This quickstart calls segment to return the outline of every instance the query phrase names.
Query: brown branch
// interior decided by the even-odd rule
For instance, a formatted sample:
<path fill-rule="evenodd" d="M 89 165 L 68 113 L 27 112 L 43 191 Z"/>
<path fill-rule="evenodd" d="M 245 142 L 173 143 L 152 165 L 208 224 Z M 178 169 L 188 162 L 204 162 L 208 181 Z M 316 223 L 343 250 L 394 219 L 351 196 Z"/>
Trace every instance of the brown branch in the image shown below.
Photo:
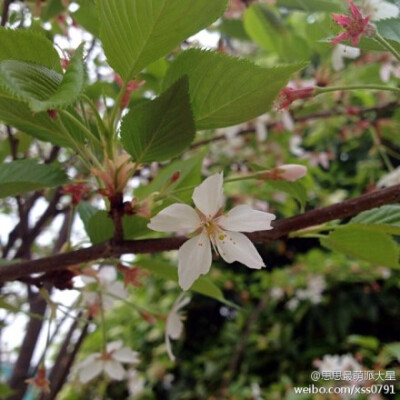
<path fill-rule="evenodd" d="M 305 122 L 310 120 L 330 118 L 336 116 L 342 116 L 346 114 L 346 111 L 342 108 L 324 110 L 302 115 L 294 116 L 293 117 L 294 122 Z M 399 104 L 397 101 L 393 101 L 378 106 L 362 107 L 358 108 L 357 116 L 364 116 L 372 112 L 375 112 L 379 118 L 387 116 L 392 112 L 396 110 Z M 226 134 L 222 134 L 220 135 L 215 135 L 210 138 L 199 140 L 192 144 L 190 148 L 194 149 L 207 144 L 224 140 L 226 140 Z M 238 132 L 237 136 L 243 136 L 249 134 L 255 133 L 255 128 L 250 128 L 248 129 L 244 129 Z M 281 121 L 273 121 L 265 125 L 267 129 L 272 129 Z"/>
<path fill-rule="evenodd" d="M 27 373 L 29 369 L 32 356 L 36 346 L 39 335 L 43 324 L 43 320 L 31 317 L 27 325 L 24 338 L 20 348 L 17 360 L 14 366 L 13 371 L 8 383 L 10 387 L 14 390 L 13 394 L 6 399 L 8 400 L 19 400 L 23 398 L 27 385 L 25 381 L 28 378 Z M 47 306 L 46 302 L 39 293 L 33 294 L 31 293 L 29 301 L 30 303 L 30 312 L 33 314 L 44 315 L 46 311 Z"/>
<path fill-rule="evenodd" d="M 9 9 L 10 5 L 14 0 L 4 0 L 3 3 L 2 15 L 1 20 L 1 26 L 5 26 L 8 20 L 9 13 Z"/>
<path fill-rule="evenodd" d="M 89 247 L 36 260 L 20 262 L 2 266 L 0 270 L 0 282 L 14 280 L 31 274 L 64 269 L 72 265 L 132 253 L 153 253 L 178 249 L 187 239 L 186 237 L 172 237 L 168 238 L 135 240 L 123 241 L 119 243 L 105 242 Z M 400 202 L 400 184 L 389 188 L 378 190 L 325 207 L 315 209 L 293 217 L 274 221 L 272 230 L 251 233 L 247 235 L 253 242 L 265 242 L 275 240 L 288 235 L 289 233 L 338 219 L 346 218 L 367 210 L 387 204 Z"/>

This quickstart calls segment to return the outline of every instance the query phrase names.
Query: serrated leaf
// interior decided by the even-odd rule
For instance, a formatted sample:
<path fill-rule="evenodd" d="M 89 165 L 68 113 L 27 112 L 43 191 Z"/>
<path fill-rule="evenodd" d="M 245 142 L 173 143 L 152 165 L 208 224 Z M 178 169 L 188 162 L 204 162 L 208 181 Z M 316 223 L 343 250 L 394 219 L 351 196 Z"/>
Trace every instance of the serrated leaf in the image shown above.
<path fill-rule="evenodd" d="M 400 18 L 387 18 L 389 19 L 384 19 L 376 21 L 374 21 L 374 23 L 380 35 L 387 39 L 397 42 L 400 42 Z"/>
<path fill-rule="evenodd" d="M 49 109 L 55 109 L 64 108 L 77 100 L 83 88 L 85 71 L 84 72 L 83 57 L 83 43 L 76 50 L 69 62 L 68 66 L 56 91 L 50 97 L 43 101 L 33 100 L 30 103 L 31 110 L 35 112 L 45 111 Z"/>
<path fill-rule="evenodd" d="M 189 92 L 197 129 L 209 129 L 229 126 L 247 121 L 269 110 L 280 89 L 286 84 L 292 73 L 300 69 L 306 64 L 295 64 L 270 68 L 261 68 L 244 59 L 240 59 L 221 53 L 193 49 L 183 52 L 175 59 L 166 75 L 163 85 L 167 87 L 186 74 L 189 79 Z"/>
<path fill-rule="evenodd" d="M 355 217 L 351 219 L 349 223 L 353 225 L 357 225 L 361 229 L 363 229 L 379 231 L 397 235 L 400 235 L 400 204 L 395 204 L 393 205 L 385 205 L 381 207 L 365 211 L 361 213 Z"/>
<path fill-rule="evenodd" d="M 4 197 L 17 195 L 26 192 L 60 185 L 68 181 L 68 177 L 58 164 L 39 164 L 34 160 L 21 160 L 19 161 L 14 161 L 0 165 L 0 197 Z"/>
<path fill-rule="evenodd" d="M 35 63 L 46 67 L 60 73 L 62 72 L 59 55 L 49 40 L 43 35 L 28 29 L 24 30 L 20 29 L 16 30 L 3 28 L 0 28 L 0 61 L 8 59 L 9 60 L 17 60 Z"/>
<path fill-rule="evenodd" d="M 0 87 L 5 95 L 5 92 L 16 100 L 20 100 L 28 103 L 33 112 L 40 112 L 55 108 L 64 108 L 75 101 L 82 90 L 84 81 L 83 52 L 83 44 L 76 51 L 74 55 L 71 59 L 65 74 L 62 76 L 56 72 L 46 67 L 28 62 L 15 60 L 6 60 L 0 61 Z"/>
<path fill-rule="evenodd" d="M 135 264 L 149 271 L 162 278 L 178 282 L 178 276 L 176 267 L 167 262 L 146 258 L 144 259 L 139 259 Z M 192 286 L 191 290 L 229 305 L 229 306 L 234 305 L 225 299 L 221 290 L 208 278 L 204 276 L 200 276 Z"/>
<path fill-rule="evenodd" d="M 112 239 L 114 231 L 114 226 L 112 220 L 108 214 L 106 210 L 100 210 L 93 214 L 87 221 L 86 225 L 85 225 L 87 233 L 90 239 L 93 244 L 100 243 L 107 240 Z"/>
<path fill-rule="evenodd" d="M 344 226 L 343 228 L 334 230 L 325 238 L 321 240 L 321 244 L 331 249 L 342 252 L 352 257 L 368 261 L 379 266 L 385 266 L 395 268 L 399 268 L 399 263 L 400 247 L 390 235 L 380 232 L 373 232 L 349 226 Z"/>
<path fill-rule="evenodd" d="M 194 137 L 195 129 L 189 100 L 187 79 L 185 78 L 178 81 L 156 99 L 131 109 L 123 119 L 121 126 L 121 141 L 124 147 L 134 160 L 139 163 L 157 161 L 163 161 L 171 158 L 177 155 L 190 145 Z"/>
<path fill-rule="evenodd" d="M 0 62 L 0 88 L 3 95 L 8 95 L 17 100 L 23 101 L 31 106 L 31 102 L 35 100 L 42 101 L 47 99 L 55 93 L 63 77 L 56 72 L 44 66 L 35 64 L 28 62 L 16 60 L 4 60 Z"/>
<path fill-rule="evenodd" d="M 205 28 L 217 19 L 223 12 L 227 4 L 226 0 L 173 0 L 119 0 L 117 6 L 114 0 L 97 0 L 101 27 L 100 35 L 108 62 L 113 69 L 126 81 L 132 78 L 147 65 L 165 55 L 186 38 Z"/>

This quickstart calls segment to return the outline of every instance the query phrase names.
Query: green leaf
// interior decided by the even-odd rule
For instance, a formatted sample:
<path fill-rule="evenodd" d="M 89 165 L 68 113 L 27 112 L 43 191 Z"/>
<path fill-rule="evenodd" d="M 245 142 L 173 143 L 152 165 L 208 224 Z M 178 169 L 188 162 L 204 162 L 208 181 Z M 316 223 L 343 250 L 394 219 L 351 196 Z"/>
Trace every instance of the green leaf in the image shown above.
<path fill-rule="evenodd" d="M 36 112 L 45 111 L 49 109 L 57 109 L 64 108 L 77 100 L 83 88 L 85 72 L 83 62 L 83 43 L 76 50 L 70 61 L 56 92 L 44 101 L 32 100 L 30 104 L 32 111 Z"/>
<path fill-rule="evenodd" d="M 240 59 L 221 53 L 191 49 L 180 54 L 172 64 L 164 80 L 164 87 L 167 87 L 181 77 L 187 75 L 189 79 L 189 91 L 197 129 L 209 129 L 229 126 L 247 121 L 269 110 L 280 89 L 286 84 L 292 73 L 300 69 L 306 64 L 295 64 L 270 68 L 261 68 L 244 59 Z"/>
<path fill-rule="evenodd" d="M 16 60 L 4 60 L 0 62 L 0 87 L 4 95 L 8 94 L 15 99 L 27 102 L 31 107 L 31 102 L 36 100 L 41 101 L 45 100 L 55 93 L 63 77 L 56 72 L 44 66 L 35 64 L 28 62 Z"/>
<path fill-rule="evenodd" d="M 184 202 L 190 202 L 194 186 L 198 185 L 201 181 L 201 168 L 204 155 L 203 153 L 185 160 L 178 160 L 168 164 L 168 165 L 161 169 L 157 175 L 149 184 L 138 187 L 134 192 L 136 198 L 143 199 L 155 192 L 159 192 L 171 178 L 175 172 L 179 172 L 179 178 L 168 186 L 163 192 L 164 195 L 174 194 L 174 197 Z M 187 187 L 192 188 L 192 189 L 181 191 L 180 190 Z M 164 202 L 162 206 L 166 206 Z"/>
<path fill-rule="evenodd" d="M 63 134 L 58 121 L 53 119 L 46 113 L 41 113 L 33 114 L 27 104 L 20 101 L 14 100 L 8 97 L 0 95 L 0 120 L 22 131 L 27 133 L 40 140 L 47 141 L 60 146 L 67 147 L 71 147 L 71 143 Z M 70 121 L 63 116 L 58 116 L 77 142 L 83 143 L 85 135 L 81 130 L 80 126 Z M 68 111 L 72 113 L 76 114 L 73 109 Z M 79 117 L 75 115 L 78 119 Z"/>
<path fill-rule="evenodd" d="M 390 235 L 380 232 L 372 232 L 350 226 L 345 226 L 341 229 L 337 229 L 332 232 L 325 238 L 321 239 L 321 244 L 328 248 L 342 252 L 352 257 L 368 261 L 379 266 L 385 266 L 395 268 L 399 268 L 399 262 L 400 248 Z"/>
<path fill-rule="evenodd" d="M 139 237 L 144 236 L 151 232 L 147 226 L 149 220 L 139 216 L 135 215 L 129 216 L 125 215 L 123 218 L 123 224 L 124 239 L 135 239 Z"/>
<path fill-rule="evenodd" d="M 164 261 L 155 260 L 148 257 L 144 257 L 140 259 L 134 263 L 162 278 L 178 282 L 177 268 L 169 263 Z M 190 289 L 194 291 L 203 295 L 217 300 L 228 305 L 232 306 L 232 303 L 228 302 L 224 297 L 222 292 L 211 280 L 204 276 L 200 276 L 196 281 Z"/>
<path fill-rule="evenodd" d="M 97 11 L 96 4 L 94 0 L 79 0 L 78 2 L 79 6 L 78 10 L 71 14 L 76 21 L 85 29 L 96 37 L 99 37 L 100 33 L 100 23 Z"/>
<path fill-rule="evenodd" d="M 32 111 L 37 112 L 45 111 L 49 109 L 59 108 L 63 108 L 74 102 L 77 98 L 82 90 L 84 82 L 83 49 L 83 44 L 76 51 L 74 55 L 71 59 L 65 74 L 61 76 L 56 72 L 46 67 L 31 63 L 15 60 L 6 60 L 0 61 L 0 86 L 7 94 L 11 95 L 14 99 L 24 101 L 28 103 Z"/>
<path fill-rule="evenodd" d="M 77 211 L 85 227 L 85 228 L 87 232 L 87 228 L 88 222 L 93 215 L 100 211 L 99 209 L 93 206 L 93 205 L 86 201 L 81 201 L 78 205 L 77 207 Z"/>
<path fill-rule="evenodd" d="M 14 30 L 12 29 L 0 28 L 0 61 L 8 59 L 30 62 L 42 65 L 59 73 L 62 72 L 59 55 L 49 40 L 43 35 L 28 29 L 20 29 Z"/>
<path fill-rule="evenodd" d="M 277 53 L 282 61 L 292 61 L 308 59 L 310 55 L 308 44 L 303 38 L 288 30 L 270 8 L 263 4 L 253 4 L 245 11 L 244 18 L 244 26 L 247 33 L 256 43 L 270 51 Z"/>
<path fill-rule="evenodd" d="M 100 243 L 107 240 L 111 239 L 113 237 L 114 229 L 113 223 L 106 210 L 100 210 L 91 216 L 87 221 L 86 230 L 90 239 L 93 244 Z"/>
<path fill-rule="evenodd" d="M 189 100 L 187 79 L 185 77 L 177 82 L 153 101 L 138 106 L 130 110 L 123 119 L 121 127 L 121 140 L 123 145 L 127 151 L 132 156 L 133 160 L 139 163 L 157 161 L 163 161 L 171 158 L 177 155 L 190 145 L 194 137 L 195 129 Z"/>
<path fill-rule="evenodd" d="M 380 35 L 387 39 L 397 42 L 400 42 L 400 18 L 390 18 L 386 19 L 383 19 L 378 21 L 374 21 L 374 23 Z"/>
<path fill-rule="evenodd" d="M 400 207 L 399 203 L 394 205 L 387 205 L 377 208 L 365 211 L 361 213 L 355 217 L 351 219 L 349 223 L 353 225 L 357 225 L 358 228 L 363 229 L 386 232 L 391 234 L 400 235 Z"/>
<path fill-rule="evenodd" d="M 56 164 L 39 164 L 34 160 L 22 160 L 18 161 L 14 161 L 0 165 L 0 197 L 4 197 L 17 195 L 26 192 L 60 185 L 67 182 L 68 178 L 65 172 Z"/>
<path fill-rule="evenodd" d="M 106 56 L 111 67 L 126 81 L 132 78 L 147 65 L 168 53 L 185 39 L 211 24 L 222 14 L 227 4 L 226 0 L 173 0 L 119 0 L 118 4 L 113 0 L 97 0 L 101 29 L 100 35 Z"/>
<path fill-rule="evenodd" d="M 304 185 L 300 182 L 290 182 L 282 180 L 268 180 L 264 182 L 269 186 L 270 186 L 279 191 L 285 192 L 299 201 L 300 204 L 303 209 L 307 200 L 307 193 Z"/>

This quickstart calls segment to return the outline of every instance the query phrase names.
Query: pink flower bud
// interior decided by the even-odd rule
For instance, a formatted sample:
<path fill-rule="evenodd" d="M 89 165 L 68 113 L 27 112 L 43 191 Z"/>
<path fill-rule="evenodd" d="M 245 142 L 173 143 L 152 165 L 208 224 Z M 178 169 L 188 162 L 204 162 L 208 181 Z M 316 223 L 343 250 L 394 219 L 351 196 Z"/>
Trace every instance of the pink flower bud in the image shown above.
<path fill-rule="evenodd" d="M 307 171 L 306 167 L 302 165 L 292 164 L 285 165 L 279 166 L 270 170 L 264 171 L 259 172 L 258 175 L 260 179 L 273 180 L 284 180 L 293 182 L 301 178 L 305 175 Z"/>
<path fill-rule="evenodd" d="M 304 165 L 290 164 L 286 164 L 288 165 L 283 165 L 276 168 L 279 172 L 280 179 L 286 180 L 289 181 L 295 181 L 303 177 L 307 172 L 307 167 L 303 166 Z"/>
<path fill-rule="evenodd" d="M 175 171 L 172 175 L 170 179 L 171 184 L 172 183 L 176 182 L 179 178 L 180 177 L 180 173 L 179 171 Z"/>
<path fill-rule="evenodd" d="M 305 99 L 313 97 L 315 93 L 315 87 L 306 87 L 298 89 L 294 89 L 289 87 L 286 87 L 280 91 L 277 101 L 277 109 L 280 110 L 285 109 L 292 104 L 292 102 L 298 99 Z"/>

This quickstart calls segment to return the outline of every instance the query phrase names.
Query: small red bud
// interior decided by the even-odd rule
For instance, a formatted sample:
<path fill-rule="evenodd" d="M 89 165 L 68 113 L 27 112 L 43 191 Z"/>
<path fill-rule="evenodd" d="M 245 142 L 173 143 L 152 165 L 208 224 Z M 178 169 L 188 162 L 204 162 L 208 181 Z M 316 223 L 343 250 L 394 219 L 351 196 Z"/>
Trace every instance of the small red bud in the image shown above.
<path fill-rule="evenodd" d="M 172 183 L 176 182 L 179 178 L 180 177 L 180 173 L 179 171 L 175 171 L 172 175 L 170 179 L 171 184 Z"/>

